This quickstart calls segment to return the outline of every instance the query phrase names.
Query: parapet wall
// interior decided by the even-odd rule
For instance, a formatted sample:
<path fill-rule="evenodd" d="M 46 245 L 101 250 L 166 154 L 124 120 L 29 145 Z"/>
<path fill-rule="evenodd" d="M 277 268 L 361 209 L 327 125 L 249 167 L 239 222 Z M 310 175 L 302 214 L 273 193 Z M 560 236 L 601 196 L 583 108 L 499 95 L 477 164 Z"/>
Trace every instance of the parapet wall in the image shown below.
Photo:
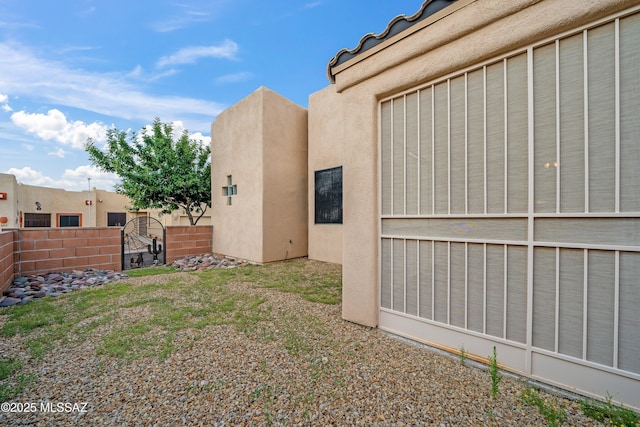
<path fill-rule="evenodd" d="M 195 255 L 212 252 L 213 232 L 213 226 L 168 226 L 166 229 L 166 249 L 167 247 L 166 260 L 167 264 L 171 263 L 177 259 L 182 258 L 186 256 Z"/>
<path fill-rule="evenodd" d="M 59 272 L 92 268 L 100 270 L 121 270 L 122 245 L 120 228 L 108 227 L 99 227 L 95 228 L 59 228 L 37 229 L 17 229 L 0 232 L 0 293 L 9 287 L 15 277 L 52 272 Z M 182 257 L 212 252 L 213 226 L 168 226 L 166 230 L 166 263 L 170 263 Z"/>
<path fill-rule="evenodd" d="M 18 231 L 19 248 L 15 258 L 15 274 L 18 276 L 45 273 L 54 271 L 58 272 L 90 268 L 102 270 L 121 270 L 121 228 L 105 227 L 103 228 L 56 228 L 36 230 L 28 230 L 22 229 Z"/>
<path fill-rule="evenodd" d="M 14 249 L 17 232 L 15 231 L 5 231 L 0 233 L 0 291 L 7 289 L 10 285 L 14 277 Z"/>

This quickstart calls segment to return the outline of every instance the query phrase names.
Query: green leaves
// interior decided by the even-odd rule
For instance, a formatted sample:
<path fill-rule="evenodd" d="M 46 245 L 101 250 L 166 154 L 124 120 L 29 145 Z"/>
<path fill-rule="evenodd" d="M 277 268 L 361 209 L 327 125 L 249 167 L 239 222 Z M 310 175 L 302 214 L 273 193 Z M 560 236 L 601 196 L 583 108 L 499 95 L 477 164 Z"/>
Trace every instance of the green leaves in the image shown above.
<path fill-rule="evenodd" d="M 157 117 L 152 124 L 136 133 L 112 129 L 107 130 L 107 143 L 104 150 L 100 150 L 90 138 L 87 142 L 86 150 L 92 163 L 104 171 L 115 173 L 121 177 L 121 183 L 115 187 L 117 192 L 130 198 L 133 204 L 132 209 L 155 208 L 166 214 L 178 209 L 183 209 L 189 218 L 191 225 L 195 225 L 211 205 L 211 176 L 210 147 L 201 145 L 198 141 L 189 138 L 188 131 L 184 131 L 176 141 L 173 137 L 173 128 L 171 124 L 162 122 Z"/>

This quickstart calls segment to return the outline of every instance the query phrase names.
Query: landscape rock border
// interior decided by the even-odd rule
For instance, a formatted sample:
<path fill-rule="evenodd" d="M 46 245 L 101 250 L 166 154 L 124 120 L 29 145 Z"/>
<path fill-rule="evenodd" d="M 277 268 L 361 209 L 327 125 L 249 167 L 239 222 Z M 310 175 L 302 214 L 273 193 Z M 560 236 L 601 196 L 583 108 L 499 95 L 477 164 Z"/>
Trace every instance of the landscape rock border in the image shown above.
<path fill-rule="evenodd" d="M 245 260 L 238 259 L 238 258 L 207 253 L 207 254 L 188 256 L 174 261 L 171 265 L 174 268 L 180 271 L 200 271 L 215 268 L 234 268 L 256 263 Z"/>
<path fill-rule="evenodd" d="M 85 270 L 75 270 L 68 272 L 53 272 L 35 275 L 24 276 L 14 279 L 9 289 L 5 290 L 0 298 L 0 307 L 7 307 L 24 304 L 50 296 L 55 297 L 77 290 L 93 288 L 108 283 L 129 278 L 127 271 L 99 270 L 90 268 Z M 168 265 L 179 271 L 200 271 L 215 268 L 233 268 L 249 264 L 250 262 L 231 257 L 219 256 L 211 254 L 189 256 L 179 259 Z"/>
<path fill-rule="evenodd" d="M 96 287 L 113 281 L 125 279 L 129 277 L 126 273 L 112 270 L 103 270 L 87 269 L 82 271 L 76 270 L 69 272 L 53 272 L 44 274 L 24 276 L 14 279 L 10 288 L 3 292 L 3 296 L 0 299 L 0 307 L 5 307 L 23 304 L 50 296 L 59 296 L 72 291 Z"/>

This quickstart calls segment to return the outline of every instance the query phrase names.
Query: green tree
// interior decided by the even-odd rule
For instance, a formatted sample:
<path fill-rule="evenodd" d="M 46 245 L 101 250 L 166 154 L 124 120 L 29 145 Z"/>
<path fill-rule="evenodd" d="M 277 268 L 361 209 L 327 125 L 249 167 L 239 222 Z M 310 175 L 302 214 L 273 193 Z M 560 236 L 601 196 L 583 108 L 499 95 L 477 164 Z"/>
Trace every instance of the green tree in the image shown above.
<path fill-rule="evenodd" d="M 104 151 L 99 149 L 90 137 L 85 147 L 93 164 L 102 170 L 120 175 L 121 181 L 115 188 L 116 192 L 127 196 L 133 203 L 132 209 L 156 208 L 161 210 L 161 214 L 168 214 L 177 209 L 182 209 L 187 215 L 191 225 L 195 225 L 211 205 L 211 176 L 210 147 L 201 145 L 198 140 L 190 139 L 186 129 L 176 141 L 172 137 L 173 127 L 156 118 L 150 128 L 144 128 L 138 133 L 111 129 L 107 130 L 107 142 Z"/>

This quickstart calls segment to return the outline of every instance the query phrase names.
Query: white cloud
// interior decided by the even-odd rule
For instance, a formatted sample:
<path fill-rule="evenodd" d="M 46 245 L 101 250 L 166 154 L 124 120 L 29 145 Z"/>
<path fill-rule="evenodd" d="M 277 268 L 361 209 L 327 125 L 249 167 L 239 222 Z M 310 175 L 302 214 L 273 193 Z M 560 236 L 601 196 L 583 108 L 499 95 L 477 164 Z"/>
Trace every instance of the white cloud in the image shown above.
<path fill-rule="evenodd" d="M 25 167 L 20 169 L 14 168 L 9 169 L 6 173 L 14 175 L 19 182 L 30 185 L 52 187 L 56 187 L 55 180 L 49 177 L 45 176 L 42 172 L 36 171 L 29 167 Z"/>
<path fill-rule="evenodd" d="M 62 158 L 64 158 L 67 153 L 64 149 L 60 148 L 57 149 L 57 150 L 53 152 L 49 152 L 48 155 L 55 156 Z"/>
<path fill-rule="evenodd" d="M 29 29 L 33 30 L 36 29 L 40 29 L 41 27 L 39 25 L 31 23 L 25 22 L 20 22 L 9 20 L 5 21 L 0 21 L 0 28 L 9 29 L 7 30 Z"/>
<path fill-rule="evenodd" d="M 56 52 L 59 55 L 68 54 L 74 52 L 78 52 L 91 51 L 95 49 L 95 47 L 91 46 L 69 46 L 58 49 Z"/>
<path fill-rule="evenodd" d="M 172 76 L 178 73 L 178 70 L 172 68 L 164 71 L 160 73 L 154 73 L 150 74 L 145 72 L 145 71 L 141 65 L 137 65 L 134 69 L 127 74 L 128 77 L 138 80 L 147 82 L 151 82 L 159 80 L 163 78 Z"/>
<path fill-rule="evenodd" d="M 95 166 L 91 165 L 78 166 L 76 169 L 66 169 L 62 177 L 64 181 L 77 183 L 78 188 L 88 188 L 89 183 L 88 183 L 87 178 L 91 178 L 91 187 L 112 191 L 114 187 L 120 180 L 117 174 L 104 172 Z"/>
<path fill-rule="evenodd" d="M 30 144 L 23 144 L 21 145 L 23 149 L 28 151 L 32 151 L 34 150 L 34 146 Z"/>
<path fill-rule="evenodd" d="M 6 112 L 10 112 L 14 110 L 8 104 L 9 99 L 8 95 L 0 93 L 0 104 L 4 104 L 0 107 Z"/>
<path fill-rule="evenodd" d="M 191 133 L 190 131 L 189 135 L 189 139 L 194 139 L 192 140 L 200 141 L 203 146 L 211 144 L 211 136 L 206 136 L 199 132 Z M 185 129 L 184 123 L 181 121 L 172 121 L 173 131 L 172 136 L 175 140 L 181 136 Z"/>
<path fill-rule="evenodd" d="M 206 136 L 199 132 L 195 132 L 197 133 L 190 134 L 190 139 L 194 139 L 200 142 L 201 147 L 211 146 L 211 136 Z"/>
<path fill-rule="evenodd" d="M 236 59 L 236 54 L 238 51 L 238 46 L 236 42 L 227 39 L 219 45 L 186 47 L 171 55 L 160 58 L 156 65 L 161 68 L 168 65 L 181 64 L 191 64 L 202 58 L 211 58 Z"/>
<path fill-rule="evenodd" d="M 46 141 L 51 140 L 80 149 L 84 148 L 87 139 L 91 138 L 97 142 L 101 142 L 106 140 L 106 132 L 108 127 L 103 124 L 97 122 L 86 124 L 81 121 L 77 121 L 69 122 L 63 113 L 56 109 L 51 109 L 46 115 L 38 113 L 30 114 L 23 111 L 17 112 L 11 115 L 11 119 L 15 125 L 23 129 L 28 133 L 33 134 Z"/>
<path fill-rule="evenodd" d="M 183 121 L 178 120 L 171 122 L 172 128 L 172 139 L 176 140 L 181 137 L 183 132 L 187 130 L 185 126 Z M 199 141 L 202 146 L 206 146 L 211 144 L 211 137 L 203 135 L 201 132 L 197 132 L 193 133 L 189 132 L 189 138 L 194 140 Z M 148 124 L 141 129 L 141 133 L 148 135 L 153 135 L 153 131 L 152 124 Z M 140 137 L 140 134 L 137 135 Z"/>
<path fill-rule="evenodd" d="M 155 31 L 165 33 L 175 31 L 187 27 L 193 23 L 210 21 L 210 17 L 209 13 L 192 10 L 180 16 L 176 16 L 167 20 L 154 23 L 150 27 Z"/>
<path fill-rule="evenodd" d="M 171 122 L 172 128 L 172 140 L 176 140 L 181 137 L 182 134 L 185 130 L 186 129 L 183 121 L 177 120 L 179 121 L 175 121 Z M 152 129 L 152 125 L 147 125 L 145 130 L 148 132 Z"/>
<path fill-rule="evenodd" d="M 219 77 L 215 79 L 215 84 L 221 84 L 234 83 L 243 82 L 249 80 L 253 78 L 253 74 L 249 72 L 239 72 L 237 73 L 224 75 Z"/>
<path fill-rule="evenodd" d="M 101 179 L 106 177 L 113 178 L 117 178 L 117 174 L 103 172 L 97 167 L 93 165 L 84 165 L 78 167 L 75 169 L 66 169 L 63 176 L 67 178 L 71 178 L 75 179 L 80 178 L 84 178 Z"/>
<path fill-rule="evenodd" d="M 173 14 L 171 18 L 161 21 L 156 22 L 151 25 L 152 29 L 158 32 L 169 32 L 181 29 L 197 23 L 209 22 L 217 15 L 217 11 L 231 1 L 227 0 L 219 0 L 215 1 L 209 0 L 202 1 L 194 0 L 188 2 L 176 3 L 170 4 L 178 8 Z"/>
<path fill-rule="evenodd" d="M 3 88 L 14 96 L 26 96 L 36 99 L 42 103 L 49 103 L 68 106 L 118 118 L 151 121 L 155 117 L 174 117 L 178 115 L 198 125 L 201 129 L 208 129 L 213 118 L 227 107 L 215 102 L 192 98 L 173 96 L 157 96 L 143 92 L 132 82 L 128 72 L 118 73 L 103 73 L 71 68 L 61 62 L 38 57 L 27 47 L 13 43 L 0 43 L 0 65 Z"/>
<path fill-rule="evenodd" d="M 128 73 L 128 76 L 133 77 L 139 78 L 140 77 L 143 75 L 143 68 L 141 65 L 137 65 L 132 71 Z"/>
<path fill-rule="evenodd" d="M 103 172 L 94 166 L 88 165 L 72 169 L 66 169 L 61 178 L 55 179 L 44 174 L 29 167 L 25 167 L 20 169 L 14 168 L 9 169 L 6 173 L 14 175 L 19 182 L 23 184 L 53 188 L 63 188 L 68 190 L 77 191 L 88 190 L 89 183 L 87 178 L 91 178 L 91 187 L 112 191 L 115 184 L 119 182 L 119 178 L 117 175 Z"/>

